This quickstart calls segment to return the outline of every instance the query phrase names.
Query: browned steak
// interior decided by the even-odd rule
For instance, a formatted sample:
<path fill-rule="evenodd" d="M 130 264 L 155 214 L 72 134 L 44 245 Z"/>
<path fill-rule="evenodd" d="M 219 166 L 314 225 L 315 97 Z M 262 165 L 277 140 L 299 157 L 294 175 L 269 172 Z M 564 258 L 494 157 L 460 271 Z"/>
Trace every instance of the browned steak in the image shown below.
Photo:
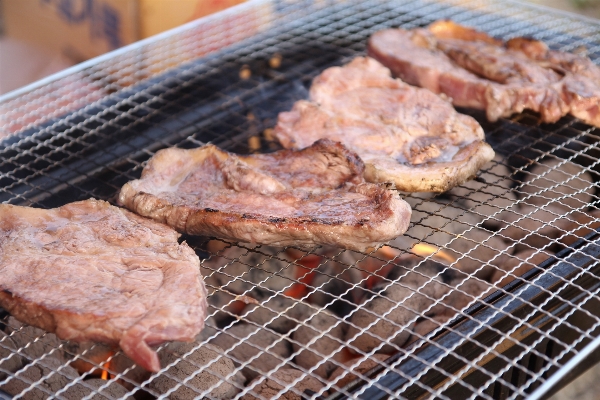
<path fill-rule="evenodd" d="M 410 30 L 396 29 L 383 30 L 372 35 L 368 44 L 368 53 L 391 69 L 394 74 L 409 83 L 426 88 L 436 93 L 445 93 L 455 105 L 483 109 L 491 121 L 528 109 L 539 112 L 543 122 L 552 122 L 569 113 L 589 123 L 600 126 L 599 104 L 600 96 L 600 69 L 587 58 L 567 53 L 549 50 L 545 44 L 539 41 L 522 38 L 512 39 L 505 43 L 485 34 L 449 21 L 438 21 L 427 28 Z"/>
<path fill-rule="evenodd" d="M 480 167 L 494 157 L 494 152 L 484 141 L 483 130 L 473 118 L 457 113 L 451 104 L 430 91 L 414 87 L 391 77 L 390 71 L 372 58 L 358 57 L 346 66 L 329 68 L 314 80 L 310 90 L 310 101 L 299 100 L 290 112 L 280 112 L 274 134 L 285 148 L 303 148 L 321 138 L 340 141 L 359 154 L 366 164 L 365 178 L 372 182 L 393 182 L 399 190 L 409 192 L 424 191 L 443 192 L 474 176 Z"/>
<path fill-rule="evenodd" d="M 55 333 L 62 339 L 81 341 L 95 341 L 119 345 L 128 356 L 139 365 L 151 371 L 158 371 L 160 366 L 157 354 L 149 347 L 170 340 L 192 340 L 203 328 L 207 305 L 206 292 L 199 268 L 199 259 L 191 248 L 177 242 L 178 234 L 171 228 L 110 205 L 104 201 L 86 200 L 48 210 L 0 204 L 0 305 L 21 321 Z"/>
<path fill-rule="evenodd" d="M 378 185 L 366 183 L 362 177 L 364 165 L 357 155 L 338 143 L 322 140 L 301 151 L 285 150 L 269 154 L 242 156 L 223 151 L 212 145 L 190 150 L 171 148 L 158 151 L 145 168 L 140 179 L 128 183 L 122 188 L 119 199 L 122 204 L 139 214 L 167 224 L 182 232 L 261 244 L 309 246 L 316 244 L 329 244 L 359 250 L 378 245 L 398 236 L 407 230 L 411 209 L 396 193 Z"/>

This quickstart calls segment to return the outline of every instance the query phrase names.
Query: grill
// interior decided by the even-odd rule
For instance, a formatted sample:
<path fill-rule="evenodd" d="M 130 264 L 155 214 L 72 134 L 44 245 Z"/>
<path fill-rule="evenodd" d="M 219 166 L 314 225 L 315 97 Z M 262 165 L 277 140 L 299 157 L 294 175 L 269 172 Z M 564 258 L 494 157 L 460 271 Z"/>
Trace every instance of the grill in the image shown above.
<path fill-rule="evenodd" d="M 255 246 L 200 237 L 183 237 L 200 256 L 210 302 L 208 326 L 193 344 L 165 344 L 159 348 L 163 369 L 157 375 L 146 375 L 119 351 L 97 344 L 75 344 L 21 323 L 2 311 L 0 317 L 0 398 L 153 398 L 279 397 L 302 398 L 456 398 L 487 399 L 542 398 L 557 390 L 592 364 L 600 343 L 600 290 L 598 190 L 600 154 L 598 130 L 568 116 L 553 124 L 539 124 L 535 114 L 525 113 L 490 124 L 480 111 L 460 110 L 478 119 L 498 156 L 472 181 L 441 195 L 405 195 L 414 212 L 407 234 L 380 250 L 361 253 L 321 247 L 310 249 Z M 92 197 L 113 202 L 123 183 L 138 178 L 146 162 L 157 150 L 171 146 L 194 148 L 209 142 L 237 153 L 270 152 L 280 148 L 270 134 L 280 111 L 289 110 L 295 101 L 306 97 L 311 80 L 328 66 L 340 65 L 363 53 L 370 33 L 389 27 L 413 28 L 448 18 L 500 37 L 533 36 L 563 51 L 583 51 L 596 62 L 600 56 L 600 23 L 514 2 L 409 0 L 405 1 L 253 1 L 90 61 L 1 98 L 0 202 L 48 208 Z M 353 338 L 367 335 L 374 344 L 365 350 Z M 359 322 L 358 315 L 366 315 L 369 323 Z"/>

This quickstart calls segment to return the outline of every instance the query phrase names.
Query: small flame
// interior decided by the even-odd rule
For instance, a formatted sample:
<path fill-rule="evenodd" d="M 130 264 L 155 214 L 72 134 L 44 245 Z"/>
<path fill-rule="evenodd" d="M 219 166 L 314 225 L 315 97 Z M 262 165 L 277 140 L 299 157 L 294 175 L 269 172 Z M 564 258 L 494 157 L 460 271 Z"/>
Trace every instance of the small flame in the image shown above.
<path fill-rule="evenodd" d="M 109 359 L 115 355 L 114 350 L 103 346 L 97 346 L 86 352 L 83 357 L 87 358 L 89 362 L 84 360 L 83 358 L 77 358 L 69 364 L 81 374 L 88 373 L 95 377 L 99 377 L 102 379 L 110 379 L 110 375 L 107 371 L 110 365 Z"/>
<path fill-rule="evenodd" d="M 383 246 L 377 250 L 376 253 L 389 260 L 393 260 L 394 259 L 400 255 L 400 252 L 397 250 L 388 246 Z"/>
<path fill-rule="evenodd" d="M 443 250 L 432 245 L 421 243 L 417 243 L 411 250 L 412 253 L 420 256 L 425 257 L 431 256 L 435 261 L 441 262 L 443 261 L 452 264 L 457 260 L 447 252 L 443 251 Z"/>
<path fill-rule="evenodd" d="M 111 361 L 107 359 L 107 361 L 101 364 L 102 371 L 101 372 L 100 379 L 104 380 L 108 380 L 114 377 L 113 375 L 108 372 L 108 369 L 109 371 L 111 365 Z M 114 351 L 108 357 L 109 359 L 115 355 Z"/>
<path fill-rule="evenodd" d="M 423 257 L 427 257 L 431 256 L 435 261 L 441 262 L 452 263 L 456 262 L 455 258 L 447 252 L 435 246 L 423 243 L 416 243 L 411 250 L 411 253 Z M 388 246 L 383 246 L 376 251 L 383 257 L 389 260 L 393 260 L 401 255 L 400 251 Z"/>
<path fill-rule="evenodd" d="M 363 275 L 367 278 L 364 286 L 369 289 L 373 287 L 390 273 L 393 268 L 397 267 L 396 263 L 387 263 L 371 258 L 359 263 L 360 267 L 365 271 Z M 423 257 L 430 257 L 435 261 L 440 263 L 449 264 L 456 262 L 456 259 L 447 252 L 434 246 L 421 243 L 417 243 L 411 250 L 411 254 Z M 396 259 L 400 266 L 402 258 L 406 256 L 410 256 L 410 254 L 403 255 L 401 251 L 388 246 L 383 246 L 374 252 L 378 257 L 391 261 Z"/>

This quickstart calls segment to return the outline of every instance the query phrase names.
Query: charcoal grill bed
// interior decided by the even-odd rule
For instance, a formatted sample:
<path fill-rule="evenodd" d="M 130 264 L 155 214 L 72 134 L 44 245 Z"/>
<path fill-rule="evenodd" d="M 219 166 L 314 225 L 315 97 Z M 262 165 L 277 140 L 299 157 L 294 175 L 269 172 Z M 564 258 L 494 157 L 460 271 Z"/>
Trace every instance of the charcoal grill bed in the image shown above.
<path fill-rule="evenodd" d="M 158 150 L 170 146 L 193 148 L 208 143 L 239 153 L 270 152 L 280 148 L 269 134 L 279 112 L 291 109 L 295 101 L 306 97 L 311 80 L 327 67 L 343 64 L 365 53 L 366 39 L 375 31 L 390 27 L 415 28 L 445 18 L 483 30 L 496 37 L 531 36 L 544 41 L 552 48 L 567 51 L 584 51 L 593 61 L 600 62 L 600 22 L 512 1 L 409 0 L 405 1 L 252 1 L 89 61 L 0 98 L 0 202 L 48 208 L 92 197 L 115 202 L 122 184 L 139 177 L 147 160 Z M 300 368 L 304 375 L 318 378 L 324 387 L 319 391 L 295 391 L 305 398 L 378 398 L 505 399 L 547 397 L 595 362 L 600 344 L 600 235 L 595 231 L 567 247 L 560 239 L 572 232 L 561 232 L 538 251 L 548 251 L 548 259 L 535 269 L 457 313 L 452 320 L 407 347 L 399 348 L 388 360 L 343 388 L 315 375 L 314 368 Z M 513 209 L 525 204 L 532 193 L 522 191 L 526 175 L 547 158 L 579 165 L 592 179 L 587 186 L 553 199 L 561 204 L 584 190 L 592 200 L 575 208 L 572 204 L 519 239 L 496 256 L 504 256 L 559 219 L 575 213 L 590 213 L 598 208 L 600 131 L 569 116 L 551 124 L 539 124 L 536 114 L 524 113 L 489 124 L 482 111 L 460 110 L 478 119 L 499 158 L 483 169 L 489 175 L 476 192 L 466 185 L 460 195 L 443 194 L 435 196 L 405 195 L 415 211 L 406 236 L 415 243 L 434 245 L 444 253 L 435 235 L 448 234 L 451 243 L 463 236 L 449 230 L 450 223 L 462 223 L 466 233 L 480 228 L 491 237 L 505 239 L 505 230 L 493 226 L 511 212 L 515 222 L 536 216 Z M 48 334 L 19 325 L 7 330 L 10 315 L 0 313 L 0 329 L 11 333 L 0 338 L 0 387 L 21 381 L 22 391 L 10 395 L 3 389 L 0 398 L 26 398 L 37 391 L 48 397 L 62 398 L 71 386 L 87 386 L 90 397 L 103 393 L 112 382 L 128 382 L 129 394 L 140 398 L 169 398 L 178 388 L 188 388 L 195 397 L 204 398 L 211 391 L 194 388 L 191 381 L 208 367 L 198 364 L 196 373 L 184 378 L 172 375 L 167 364 L 161 372 L 139 383 L 130 379 L 127 371 L 115 371 L 111 361 L 120 355 L 119 351 L 102 361 L 92 358 L 95 346 L 80 348 L 64 341 L 59 345 L 44 344 Z M 272 278 L 289 279 L 288 288 L 300 281 L 284 273 L 298 263 L 286 261 L 286 249 L 267 250 L 224 241 L 221 245 L 259 256 L 260 261 L 245 264 L 249 271 L 263 268 L 266 263 L 283 262 L 282 270 L 266 272 Z M 43 383 L 49 375 L 65 376 L 64 368 L 75 360 L 85 360 L 95 367 L 56 391 Z M 183 237 L 204 261 L 206 277 L 230 272 L 220 267 L 210 270 L 210 261 L 224 254 L 208 245 L 210 238 Z M 32 381 L 23 371 L 43 364 L 57 353 L 67 354 L 60 367 L 44 369 L 40 378 Z M 482 264 L 472 275 L 493 264 L 494 259 L 479 260 L 476 251 L 489 245 L 485 241 L 458 255 L 457 263 L 470 258 Z M 217 326 L 213 337 L 243 318 L 231 313 L 228 303 L 211 309 L 211 314 L 228 313 L 228 325 Z M 506 168 L 511 185 L 507 188 L 488 178 L 498 164 Z M 230 277 L 271 295 L 275 292 L 265 281 L 256 282 L 243 275 Z M 151 382 L 163 375 L 175 382 L 172 391 L 158 393 Z M 340 304 L 356 309 L 344 294 L 335 294 L 327 306 L 335 312 Z M 340 259 L 343 249 L 323 256 L 318 247 L 304 254 L 321 254 L 322 263 Z M 8 359 L 22 356 L 24 367 L 18 371 L 4 369 Z M 106 385 L 98 389 L 85 383 L 105 371 Z M 15 347 L 5 338 L 21 334 L 28 338 Z M 379 253 L 354 254 L 355 260 L 379 259 Z M 209 292 L 215 295 L 226 290 L 207 279 Z M 42 342 L 45 351 L 34 356 L 27 349 Z M 258 387 L 238 385 L 238 398 Z M 246 262 L 246 254 L 228 259 L 227 264 Z M 559 183 L 535 194 L 555 194 Z M 308 287 L 308 293 L 324 293 L 323 286 Z M 360 270 L 358 263 L 346 263 L 346 270 Z M 280 359 L 280 366 L 293 361 L 293 355 Z M 254 345 L 260 355 L 273 350 Z M 173 363 L 190 361 L 187 353 Z M 411 250 L 391 244 L 401 254 Z M 219 356 L 232 358 L 230 348 Z M 358 352 L 364 358 L 371 358 L 373 353 Z M 235 338 L 241 344 L 253 337 Z M 206 344 L 210 338 L 196 344 L 196 349 Z M 338 323 L 347 323 L 347 317 L 341 316 Z M 217 376 L 223 382 L 232 376 Z M 287 391 L 293 384 L 281 383 Z M 481 193 L 492 193 L 482 200 Z"/>

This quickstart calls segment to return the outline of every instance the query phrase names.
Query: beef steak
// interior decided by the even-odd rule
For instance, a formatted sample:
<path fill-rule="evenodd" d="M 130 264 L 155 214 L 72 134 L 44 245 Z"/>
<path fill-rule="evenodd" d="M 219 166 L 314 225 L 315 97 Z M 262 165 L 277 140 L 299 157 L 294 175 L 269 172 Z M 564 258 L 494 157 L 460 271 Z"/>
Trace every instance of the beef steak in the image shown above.
<path fill-rule="evenodd" d="M 370 37 L 368 44 L 368 54 L 390 68 L 394 74 L 407 82 L 448 96 L 455 105 L 483 109 L 491 121 L 529 109 L 540 113 L 541 121 L 553 122 L 569 113 L 593 125 L 600 126 L 600 68 L 585 57 L 551 50 L 543 42 L 525 38 L 516 38 L 503 42 L 484 33 L 447 21 L 438 21 L 428 27 L 410 30 L 398 29 L 388 29 L 377 32 Z"/>
<path fill-rule="evenodd" d="M 123 186 L 119 199 L 123 205 L 139 214 L 167 224 L 182 232 L 260 244 L 308 246 L 318 244 L 329 244 L 359 250 L 379 245 L 405 232 L 409 223 L 411 209 L 396 193 L 382 186 L 364 182 L 363 176 L 364 165 L 358 156 L 340 144 L 322 139 L 302 151 L 284 150 L 273 153 L 242 156 L 223 151 L 212 145 L 190 150 L 170 148 L 157 152 L 144 168 L 141 179 L 132 181 Z"/>
<path fill-rule="evenodd" d="M 151 371 L 158 371 L 160 366 L 157 354 L 149 346 L 172 340 L 192 340 L 203 328 L 207 305 L 205 288 L 200 272 L 199 259 L 191 248 L 177 242 L 178 234 L 170 228 L 104 202 L 90 199 L 48 210 L 0 204 L 0 305 L 19 320 L 57 334 L 62 339 L 81 341 L 88 340 L 120 345 L 121 349 L 136 363 Z"/>
<path fill-rule="evenodd" d="M 392 77 L 388 69 L 372 58 L 358 57 L 345 66 L 329 68 L 313 80 L 310 92 L 310 101 L 303 100 L 297 101 L 291 111 L 280 113 L 274 134 L 285 148 L 302 148 L 321 138 L 340 141 L 359 154 L 366 164 L 365 178 L 372 182 L 393 182 L 398 189 L 408 192 L 426 191 L 443 192 L 474 176 L 481 166 L 494 157 L 494 151 L 485 143 L 483 130 L 473 118 L 457 113 L 451 104 L 430 91 L 414 87 Z"/>

